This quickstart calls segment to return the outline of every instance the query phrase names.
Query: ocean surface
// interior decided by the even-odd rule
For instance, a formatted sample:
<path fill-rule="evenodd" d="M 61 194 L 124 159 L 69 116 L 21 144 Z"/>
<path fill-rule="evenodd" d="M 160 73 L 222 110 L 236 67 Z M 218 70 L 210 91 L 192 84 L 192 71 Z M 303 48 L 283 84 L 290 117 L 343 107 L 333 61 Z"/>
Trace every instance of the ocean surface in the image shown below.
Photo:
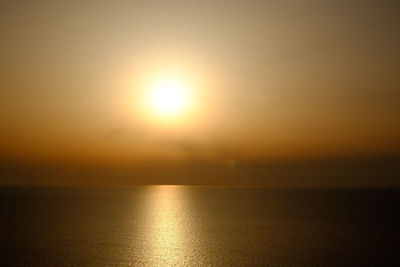
<path fill-rule="evenodd" d="M 140 186 L 136 187 L 73 188 L 41 187 L 0 187 L 0 266 L 6 266 L 396 266 L 400 266 L 400 189 L 342 188 L 272 188 L 238 187 L 172 186 Z"/>

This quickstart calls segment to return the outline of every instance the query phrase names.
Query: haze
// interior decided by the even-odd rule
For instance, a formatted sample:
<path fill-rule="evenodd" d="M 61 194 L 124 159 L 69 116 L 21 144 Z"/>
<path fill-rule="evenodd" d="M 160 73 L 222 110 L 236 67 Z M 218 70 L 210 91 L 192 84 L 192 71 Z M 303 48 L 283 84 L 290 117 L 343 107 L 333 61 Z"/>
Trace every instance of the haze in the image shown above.
<path fill-rule="evenodd" d="M 3 1 L 0 13 L 0 57 L 0 156 L 4 175 L 0 182 L 8 184 L 64 183 L 80 182 L 81 176 L 48 178 L 25 175 L 38 166 L 47 170 L 57 167 L 63 170 L 90 169 L 101 170 L 102 176 L 91 181 L 113 184 L 116 178 L 107 178 L 103 169 L 124 170 L 124 178 L 114 183 L 183 183 L 187 184 L 212 183 L 220 174 L 214 174 L 205 179 L 196 176 L 176 179 L 142 175 L 133 179 L 125 171 L 170 168 L 208 169 L 219 168 L 240 173 L 234 182 L 228 179 L 220 183 L 235 184 L 248 183 L 247 172 L 240 167 L 296 165 L 300 166 L 326 162 L 330 166 L 337 162 L 350 162 L 370 166 L 378 163 L 391 166 L 388 172 L 385 166 L 374 172 L 388 174 L 385 185 L 398 184 L 397 178 L 400 143 L 399 105 L 400 71 L 398 1 L 333 0 L 251 1 L 160 1 Z M 170 73 L 187 80 L 194 101 L 180 114 L 167 118 L 148 113 L 143 96 L 148 82 Z M 304 180 L 294 178 L 275 180 L 271 184 L 302 184 Z M 379 184 L 383 177 L 355 180 L 362 185 Z M 332 176 L 315 184 L 338 185 L 340 178 Z M 15 169 L 24 169 L 24 178 L 15 178 Z M 360 177 L 369 172 L 363 167 Z M 264 183 L 262 177 L 257 179 L 257 184 Z"/>

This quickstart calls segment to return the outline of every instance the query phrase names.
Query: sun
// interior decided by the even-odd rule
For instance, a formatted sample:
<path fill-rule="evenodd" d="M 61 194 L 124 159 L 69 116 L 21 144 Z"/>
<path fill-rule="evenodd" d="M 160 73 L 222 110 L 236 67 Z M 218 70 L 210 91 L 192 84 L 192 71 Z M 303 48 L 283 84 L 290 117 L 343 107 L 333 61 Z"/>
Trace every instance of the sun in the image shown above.
<path fill-rule="evenodd" d="M 149 87 L 148 96 L 147 102 L 151 111 L 157 115 L 165 116 L 169 117 L 178 115 L 183 113 L 188 108 L 189 100 L 189 96 L 188 87 L 182 78 L 177 77 L 173 76 L 165 76 L 163 77 L 159 77 L 153 81 Z"/>

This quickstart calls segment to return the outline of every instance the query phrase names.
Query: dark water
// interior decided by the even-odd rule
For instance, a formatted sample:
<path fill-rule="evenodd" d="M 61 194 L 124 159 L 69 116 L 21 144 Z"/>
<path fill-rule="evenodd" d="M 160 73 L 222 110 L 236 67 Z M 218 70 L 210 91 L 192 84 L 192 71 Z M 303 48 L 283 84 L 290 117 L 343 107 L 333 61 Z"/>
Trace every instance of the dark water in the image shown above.
<path fill-rule="evenodd" d="M 290 265 L 309 266 L 383 266 L 400 264 L 400 250 L 398 228 L 400 224 L 399 213 L 400 189 L 284 189 L 232 187 L 145 186 L 125 188 L 16 188 L 4 187 L 0 189 L 0 204 L 1 228 L 0 260 L 3 266 L 134 266 L 138 265 L 243 266 L 263 265 L 284 266 Z"/>

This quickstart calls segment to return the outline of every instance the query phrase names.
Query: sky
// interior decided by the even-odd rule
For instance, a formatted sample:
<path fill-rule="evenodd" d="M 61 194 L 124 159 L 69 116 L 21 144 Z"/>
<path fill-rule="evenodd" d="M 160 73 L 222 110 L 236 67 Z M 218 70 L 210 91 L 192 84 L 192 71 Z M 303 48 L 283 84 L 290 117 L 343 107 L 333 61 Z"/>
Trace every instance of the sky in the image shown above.
<path fill-rule="evenodd" d="M 210 167 L 230 169 L 244 167 L 329 162 L 330 167 L 336 161 L 366 162 L 377 161 L 393 164 L 400 156 L 400 66 L 399 3 L 395 1 L 344 0 L 186 1 L 24 1 L 1 1 L 0 16 L 0 165 L 7 170 L 21 166 L 59 166 L 63 169 L 90 168 L 132 169 L 186 166 L 195 168 Z M 146 97 L 150 86 L 167 74 L 183 80 L 190 99 L 180 113 L 167 116 L 156 112 Z M 0 183 L 13 183 L 14 179 L 3 176 Z M 21 183 L 35 183 L 35 178 L 24 178 Z M 154 179 L 155 184 L 169 181 L 161 179 Z M 59 178 L 60 184 L 67 179 Z"/>

